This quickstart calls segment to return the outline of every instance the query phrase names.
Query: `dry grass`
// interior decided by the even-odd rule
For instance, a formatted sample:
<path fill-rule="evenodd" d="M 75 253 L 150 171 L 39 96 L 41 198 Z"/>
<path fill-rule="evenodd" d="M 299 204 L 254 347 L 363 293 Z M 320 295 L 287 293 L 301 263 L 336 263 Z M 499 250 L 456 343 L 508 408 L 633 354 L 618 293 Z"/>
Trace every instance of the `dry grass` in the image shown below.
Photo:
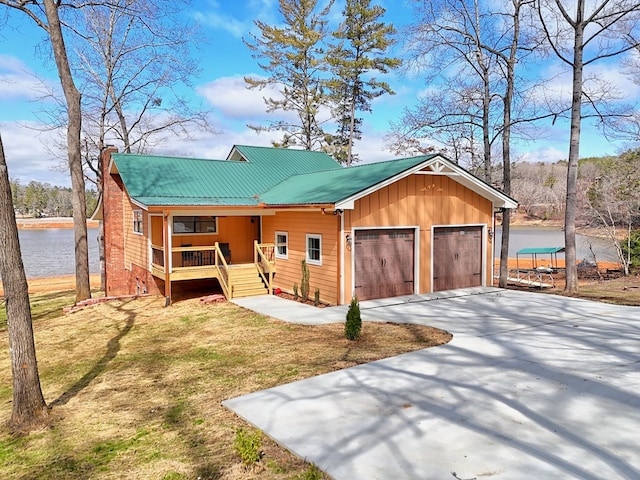
<path fill-rule="evenodd" d="M 43 391 L 52 409 L 49 426 L 24 437 L 12 437 L 6 428 L 0 430 L 0 470 L 3 479 L 45 479 L 148 478 L 169 480 L 182 479 L 282 479 L 305 478 L 309 466 L 266 438 L 263 445 L 265 455 L 257 468 L 245 469 L 232 447 L 236 429 L 247 425 L 220 405 L 222 400 L 288 382 L 446 342 L 451 336 L 438 330 L 410 325 L 365 324 L 361 340 L 352 343 L 344 338 L 343 325 L 301 326 L 286 324 L 228 304 L 203 305 L 196 299 L 181 301 L 166 309 L 162 297 L 107 303 L 64 316 L 60 308 L 73 302 L 72 294 L 32 294 L 38 359 Z M 11 380 L 4 312 L 0 312 L 0 421 L 8 421 L 11 410 Z"/>
<path fill-rule="evenodd" d="M 549 289 L 539 289 L 523 286 L 508 285 L 508 288 L 516 290 L 531 291 L 538 291 L 544 293 L 562 295 L 621 305 L 640 306 L 640 275 L 632 275 L 625 277 L 614 278 L 598 280 L 599 279 L 579 279 L 579 289 L 577 293 L 568 294 L 564 292 L 565 284 L 564 274 L 559 275 L 554 275 L 555 288 Z M 495 283 L 497 287 L 497 280 Z"/>
<path fill-rule="evenodd" d="M 577 294 L 572 294 L 571 296 L 609 303 L 624 305 L 640 306 L 640 276 L 636 275 L 631 276 L 599 281 L 595 280 L 585 281 L 579 281 L 579 290 Z M 564 294 L 560 289 L 559 294 Z"/>

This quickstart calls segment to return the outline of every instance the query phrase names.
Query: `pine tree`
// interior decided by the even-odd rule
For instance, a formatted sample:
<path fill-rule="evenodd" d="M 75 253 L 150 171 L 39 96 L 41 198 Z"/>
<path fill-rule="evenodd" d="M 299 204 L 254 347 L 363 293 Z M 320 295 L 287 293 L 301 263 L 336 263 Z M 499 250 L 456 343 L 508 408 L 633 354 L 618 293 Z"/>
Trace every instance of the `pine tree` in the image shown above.
<path fill-rule="evenodd" d="M 353 297 L 348 310 L 346 318 L 345 327 L 345 337 L 350 340 L 355 340 L 359 338 L 361 332 L 362 326 L 361 315 L 360 311 L 359 304 L 357 297 Z"/>
<path fill-rule="evenodd" d="M 279 0 L 279 10 L 283 18 L 282 27 L 270 26 L 259 20 L 254 22 L 261 32 L 261 36 L 251 35 L 251 40 L 245 40 L 245 44 L 253 51 L 254 58 L 259 59 L 259 65 L 269 76 L 265 78 L 245 77 L 247 88 L 261 90 L 267 87 L 276 87 L 280 94 L 280 98 L 264 98 L 268 112 L 280 111 L 287 112 L 295 112 L 296 121 L 284 120 L 271 121 L 268 125 L 249 125 L 254 131 L 284 131 L 282 141 L 274 142 L 274 146 L 286 147 L 300 145 L 307 150 L 322 149 L 326 144 L 326 137 L 319 119 L 320 109 L 329 103 L 323 88 L 324 54 L 323 42 L 327 34 L 327 17 L 334 0 L 332 0 L 321 11 L 316 12 L 318 0 Z"/>
<path fill-rule="evenodd" d="M 332 79 L 327 83 L 334 103 L 334 115 L 338 123 L 337 133 L 332 143 L 335 157 L 350 166 L 355 157 L 352 150 L 354 142 L 361 138 L 362 119 L 357 117 L 358 111 L 371 111 L 371 101 L 382 95 L 394 93 L 390 86 L 385 82 L 368 75 L 372 72 L 387 73 L 401 64 L 398 58 L 385 56 L 386 51 L 393 45 L 394 41 L 391 37 L 395 32 L 394 26 L 380 21 L 386 10 L 378 5 L 371 5 L 371 0 L 347 0 L 343 14 L 345 19 L 333 34 L 336 42 L 329 51 L 326 61 L 330 64 L 333 75 Z"/>

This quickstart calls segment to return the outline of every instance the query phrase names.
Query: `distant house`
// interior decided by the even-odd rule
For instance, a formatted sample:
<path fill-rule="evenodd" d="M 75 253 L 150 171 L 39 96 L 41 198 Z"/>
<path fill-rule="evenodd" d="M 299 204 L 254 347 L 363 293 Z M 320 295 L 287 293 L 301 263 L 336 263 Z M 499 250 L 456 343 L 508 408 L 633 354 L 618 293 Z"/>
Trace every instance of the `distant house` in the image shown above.
<path fill-rule="evenodd" d="M 216 160 L 123 154 L 108 149 L 104 155 L 102 216 L 105 231 L 106 291 L 108 295 L 147 292 L 166 296 L 169 302 L 173 283 L 207 279 L 219 282 L 227 298 L 270 293 L 275 287 L 289 293 L 301 280 L 301 261 L 305 259 L 310 271 L 310 296 L 319 289 L 321 301 L 331 304 L 346 304 L 356 295 L 363 300 L 492 284 L 492 236 L 494 212 L 502 208 L 516 208 L 515 201 L 440 155 L 428 155 L 344 168 L 323 152 L 234 145 L 226 160 Z"/>

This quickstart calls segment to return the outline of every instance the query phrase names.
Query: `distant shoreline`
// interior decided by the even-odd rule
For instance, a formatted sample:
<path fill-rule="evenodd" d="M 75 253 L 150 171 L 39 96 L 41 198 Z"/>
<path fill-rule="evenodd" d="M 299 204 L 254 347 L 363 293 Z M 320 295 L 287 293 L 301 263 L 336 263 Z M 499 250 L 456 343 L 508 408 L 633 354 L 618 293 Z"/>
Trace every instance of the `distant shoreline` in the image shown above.
<path fill-rule="evenodd" d="M 45 217 L 41 218 L 21 217 L 17 217 L 16 222 L 19 230 L 59 229 L 73 229 L 73 217 Z M 87 226 L 93 228 L 97 228 L 100 223 L 96 220 L 87 220 Z"/>

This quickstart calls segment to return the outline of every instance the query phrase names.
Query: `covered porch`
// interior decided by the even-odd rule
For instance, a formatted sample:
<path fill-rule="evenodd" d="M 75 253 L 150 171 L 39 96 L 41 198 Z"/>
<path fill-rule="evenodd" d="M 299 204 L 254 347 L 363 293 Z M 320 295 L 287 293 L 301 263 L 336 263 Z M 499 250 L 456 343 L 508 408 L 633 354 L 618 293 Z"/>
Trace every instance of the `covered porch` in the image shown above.
<path fill-rule="evenodd" d="M 183 212 L 164 211 L 161 215 L 150 213 L 150 273 L 164 282 L 164 292 L 169 304 L 171 300 L 171 286 L 173 282 L 209 279 L 218 281 L 227 299 L 252 295 L 271 294 L 273 277 L 276 272 L 274 243 L 260 243 L 260 216 L 252 215 L 207 215 L 197 214 L 187 215 Z"/>

